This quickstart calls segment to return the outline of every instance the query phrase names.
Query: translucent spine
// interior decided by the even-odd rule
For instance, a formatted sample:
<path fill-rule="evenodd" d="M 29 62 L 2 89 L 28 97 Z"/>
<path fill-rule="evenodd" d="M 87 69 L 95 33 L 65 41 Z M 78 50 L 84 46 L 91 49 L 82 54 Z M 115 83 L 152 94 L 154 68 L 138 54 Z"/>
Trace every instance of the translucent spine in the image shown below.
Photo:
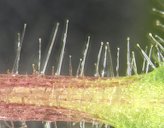
<path fill-rule="evenodd" d="M 55 120 L 54 124 L 54 128 L 57 128 L 57 122 Z"/>
<path fill-rule="evenodd" d="M 84 76 L 84 71 L 86 59 L 89 46 L 90 40 L 90 36 L 88 36 L 88 38 L 85 50 L 83 55 L 83 59 L 81 63 L 81 67 L 80 74 L 81 77 Z"/>
<path fill-rule="evenodd" d="M 105 75 L 106 68 L 107 56 L 107 46 L 105 46 L 104 58 L 103 65 L 103 69 L 101 75 L 101 77 L 104 77 Z"/>
<path fill-rule="evenodd" d="M 44 128 L 51 128 L 51 122 L 47 121 L 44 126 Z"/>
<path fill-rule="evenodd" d="M 72 57 L 73 56 L 69 55 L 69 75 L 72 76 Z"/>
<path fill-rule="evenodd" d="M 151 45 L 149 52 L 149 56 L 148 56 L 151 60 L 151 57 L 153 45 Z M 146 68 L 146 73 L 148 73 L 149 69 L 149 63 L 147 63 Z"/>
<path fill-rule="evenodd" d="M 120 52 L 120 48 L 117 48 L 117 58 L 116 71 L 116 75 L 118 78 L 119 74 L 119 64 Z"/>
<path fill-rule="evenodd" d="M 107 42 L 107 46 L 108 50 L 107 49 L 109 56 L 109 66 L 110 76 L 113 77 L 114 77 L 113 65 L 112 54 L 111 56 L 111 51 L 110 47 L 109 42 Z"/>
<path fill-rule="evenodd" d="M 142 71 L 144 74 L 145 70 L 146 60 L 144 56 L 143 60 Z M 146 45 L 145 52 L 147 55 L 147 51 L 148 47 Z"/>
<path fill-rule="evenodd" d="M 144 51 L 140 46 L 138 43 L 137 46 L 141 51 L 144 57 L 149 64 L 150 64 L 153 69 L 157 68 L 155 66 L 147 55 Z"/>
<path fill-rule="evenodd" d="M 102 52 L 103 42 L 101 42 L 101 45 L 98 53 L 96 65 L 96 71 L 95 76 L 98 77 L 100 76 L 99 71 L 99 67 L 101 54 Z"/>
<path fill-rule="evenodd" d="M 20 58 L 21 47 L 20 38 L 20 33 L 17 34 L 18 38 L 17 47 L 16 56 L 14 64 L 12 71 L 13 74 L 18 74 L 18 70 Z"/>
<path fill-rule="evenodd" d="M 133 50 L 132 52 L 132 62 L 131 66 L 135 74 L 138 74 L 136 61 L 135 54 Z"/>
<path fill-rule="evenodd" d="M 164 57 L 157 45 L 155 45 L 156 49 L 157 49 L 158 61 L 160 63 L 164 61 Z"/>
<path fill-rule="evenodd" d="M 164 38 L 163 40 L 160 36 L 156 35 L 155 34 L 155 38 L 157 38 L 160 42 L 164 43 Z"/>
<path fill-rule="evenodd" d="M 163 53 L 164 51 L 164 47 L 153 37 L 152 33 L 149 33 L 149 36 L 153 41 L 154 42 L 157 44 L 162 51 Z"/>
<path fill-rule="evenodd" d="M 39 45 L 38 58 L 38 72 L 40 73 L 41 60 L 41 38 L 39 38 Z"/>
<path fill-rule="evenodd" d="M 64 51 L 67 37 L 68 26 L 69 20 L 66 20 L 66 26 L 63 39 L 63 44 L 60 55 L 59 60 L 58 67 L 57 68 L 56 75 L 60 75 L 61 73 L 61 69 L 64 56 Z"/>
<path fill-rule="evenodd" d="M 58 30 L 59 24 L 58 22 L 56 25 L 56 27 L 52 40 L 47 54 L 46 59 L 44 64 L 43 69 L 41 73 L 44 74 L 45 74 L 45 72 L 48 62 L 52 49 L 53 45 L 54 45 L 54 41 L 55 41 Z"/>
<path fill-rule="evenodd" d="M 81 57 L 77 68 L 76 75 L 76 77 L 79 77 L 79 74 L 82 61 L 82 59 Z"/>
<path fill-rule="evenodd" d="M 130 54 L 130 38 L 128 36 L 127 41 L 127 76 L 131 76 L 131 68 L 130 59 L 131 61 Z"/>
<path fill-rule="evenodd" d="M 19 32 L 17 35 L 18 36 L 17 49 L 16 56 L 14 64 L 12 71 L 13 74 L 18 74 L 18 70 L 19 66 L 20 57 L 22 45 L 24 38 L 24 37 L 26 30 L 27 24 L 24 24 L 24 26 L 23 31 L 21 36 Z"/>

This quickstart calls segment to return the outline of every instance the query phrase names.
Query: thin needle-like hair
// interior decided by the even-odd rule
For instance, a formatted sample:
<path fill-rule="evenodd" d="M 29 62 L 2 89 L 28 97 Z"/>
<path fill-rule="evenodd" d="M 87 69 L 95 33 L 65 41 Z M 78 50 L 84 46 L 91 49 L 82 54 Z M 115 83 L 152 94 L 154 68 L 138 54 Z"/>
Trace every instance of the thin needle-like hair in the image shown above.
<path fill-rule="evenodd" d="M 61 73 L 61 69 L 64 56 L 65 45 L 66 43 L 67 36 L 68 26 L 69 20 L 66 20 L 66 25 L 63 39 L 63 43 L 62 46 L 63 44 L 61 51 L 59 59 L 58 67 L 57 68 L 56 75 L 60 75 Z"/>
<path fill-rule="evenodd" d="M 21 127 L 19 128 L 27 128 L 27 126 L 26 121 L 21 121 Z M 13 128 L 14 128 L 14 127 L 13 126 Z"/>
<path fill-rule="evenodd" d="M 20 42 L 22 46 L 23 40 L 24 42 L 24 37 L 26 32 L 27 24 L 24 24 L 24 27 L 22 32 Z"/>
<path fill-rule="evenodd" d="M 34 76 L 37 72 L 35 65 L 36 64 L 32 64 L 32 72 Z"/>
<path fill-rule="evenodd" d="M 163 53 L 164 51 L 164 47 L 153 37 L 152 33 L 149 33 L 149 38 L 150 36 L 154 43 L 155 42 L 157 44 L 162 51 Z"/>
<path fill-rule="evenodd" d="M 109 56 L 109 62 L 110 76 L 113 77 L 114 77 L 113 64 L 111 52 L 110 46 L 108 41 L 106 44 L 107 44 L 107 49 Z"/>
<path fill-rule="evenodd" d="M 149 52 L 149 56 L 148 56 L 151 60 L 151 57 L 153 45 L 151 45 Z M 146 73 L 148 73 L 149 69 L 149 63 L 147 63 L 146 68 Z"/>
<path fill-rule="evenodd" d="M 137 46 L 141 51 L 144 57 L 151 66 L 154 70 L 156 67 L 155 66 L 147 55 L 144 51 L 140 46 L 138 43 Z"/>
<path fill-rule="evenodd" d="M 18 33 L 17 36 L 18 36 L 17 47 L 16 56 L 15 60 L 12 71 L 13 74 L 18 74 L 19 63 L 20 59 L 21 48 L 21 44 L 20 39 L 21 41 L 20 37 L 20 33 Z"/>
<path fill-rule="evenodd" d="M 103 42 L 101 42 L 101 45 L 98 53 L 96 67 L 96 71 L 95 75 L 96 77 L 100 76 L 99 73 L 99 67 L 101 54 L 102 52 Z"/>
<path fill-rule="evenodd" d="M 51 122 L 47 121 L 46 122 L 44 126 L 44 128 L 51 128 Z"/>
<path fill-rule="evenodd" d="M 80 121 L 79 126 L 80 124 L 80 128 L 85 128 L 85 120 L 81 120 L 83 121 Z"/>
<path fill-rule="evenodd" d="M 54 76 L 55 72 L 55 68 L 56 67 L 52 66 L 52 76 Z"/>
<path fill-rule="evenodd" d="M 54 41 L 55 41 L 58 30 L 59 24 L 57 21 L 56 27 L 52 40 L 49 48 L 48 51 L 45 62 L 43 68 L 42 72 L 40 73 L 45 74 L 45 72 L 48 62 L 52 49 L 53 45 L 54 45 Z"/>
<path fill-rule="evenodd" d="M 22 34 L 21 36 L 19 32 L 17 35 L 18 36 L 17 49 L 16 56 L 14 64 L 12 71 L 13 74 L 18 74 L 18 70 L 19 66 L 20 57 L 22 45 L 24 38 L 26 30 L 27 24 L 24 24 L 24 28 L 23 29 Z"/>
<path fill-rule="evenodd" d="M 40 68 L 41 64 L 41 38 L 39 38 L 39 46 L 38 59 L 38 71 L 40 74 L 40 70 L 41 66 Z"/>
<path fill-rule="evenodd" d="M 107 56 L 107 46 L 105 46 L 104 59 L 103 66 L 103 70 L 101 74 L 101 77 L 104 77 L 105 75 L 106 66 Z"/>
<path fill-rule="evenodd" d="M 4 123 L 8 128 L 14 128 L 15 127 L 13 121 L 10 121 L 10 124 L 7 121 L 4 121 Z M 11 125 L 10 125 L 11 124 Z"/>
<path fill-rule="evenodd" d="M 131 68 L 130 59 L 131 61 L 130 52 L 130 38 L 128 36 L 127 41 L 127 76 L 130 76 L 131 74 Z"/>
<path fill-rule="evenodd" d="M 69 55 L 69 75 L 72 76 L 72 57 L 73 56 Z"/>
<path fill-rule="evenodd" d="M 57 124 L 55 120 L 54 123 L 54 128 L 57 128 Z"/>
<path fill-rule="evenodd" d="M 146 62 L 146 58 L 144 56 L 143 60 L 142 71 L 144 74 Z M 145 52 L 147 54 L 148 47 L 146 45 Z"/>
<path fill-rule="evenodd" d="M 108 124 L 105 124 L 104 128 L 108 128 Z"/>
<path fill-rule="evenodd" d="M 117 58 L 116 71 L 116 75 L 118 78 L 119 74 L 119 62 L 120 58 L 119 60 L 120 56 L 120 48 L 117 48 Z"/>
<path fill-rule="evenodd" d="M 90 40 L 90 36 L 88 36 L 88 38 L 85 50 L 83 55 L 83 59 L 81 65 L 80 76 L 84 76 L 84 71 L 86 59 L 89 46 Z"/>
<path fill-rule="evenodd" d="M 161 60 L 162 58 L 162 63 L 164 61 L 164 57 L 160 51 L 157 45 L 155 46 L 157 50 L 158 60 L 160 64 Z"/>
<path fill-rule="evenodd" d="M 161 15 L 164 16 L 164 12 L 155 8 L 151 9 L 155 12 L 156 12 Z"/>
<path fill-rule="evenodd" d="M 82 61 L 82 59 L 81 57 L 77 68 L 76 75 L 77 78 L 79 75 L 81 65 Z"/>
<path fill-rule="evenodd" d="M 137 70 L 137 66 L 136 62 L 135 55 L 134 51 L 132 51 L 132 66 L 130 67 L 132 67 L 135 74 L 139 74 L 137 73 L 138 71 Z"/>
<path fill-rule="evenodd" d="M 156 26 L 160 27 L 160 28 L 164 29 L 164 25 L 158 20 L 156 20 Z"/>
<path fill-rule="evenodd" d="M 164 43 L 164 41 L 160 36 L 156 35 L 155 34 L 155 38 L 157 38 L 160 42 Z"/>

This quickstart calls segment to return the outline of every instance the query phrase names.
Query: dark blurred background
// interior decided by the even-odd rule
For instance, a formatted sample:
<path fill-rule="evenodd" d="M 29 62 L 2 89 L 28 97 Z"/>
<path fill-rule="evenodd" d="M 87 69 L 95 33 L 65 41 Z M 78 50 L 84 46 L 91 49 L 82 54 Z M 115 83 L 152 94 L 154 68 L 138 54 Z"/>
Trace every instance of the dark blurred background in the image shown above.
<path fill-rule="evenodd" d="M 82 57 L 82 54 L 87 37 L 89 34 L 91 37 L 91 41 L 89 51 L 87 58 L 85 73 L 87 75 L 94 75 L 94 63 L 95 63 L 101 41 L 106 42 L 110 42 L 113 60 L 113 65 L 116 66 L 116 51 L 117 47 L 121 48 L 120 74 L 125 74 L 126 68 L 126 38 L 129 36 L 131 39 L 131 48 L 137 52 L 135 43 L 140 43 L 143 47 L 147 41 L 147 34 L 152 31 L 153 27 L 152 4 L 153 4 L 151 0 L 0 0 L 0 72 L 5 73 L 8 69 L 12 69 L 14 61 L 16 54 L 16 49 L 17 33 L 22 31 L 24 23 L 27 23 L 27 29 L 24 40 L 22 49 L 19 72 L 22 73 L 31 73 L 32 69 L 31 64 L 33 63 L 37 64 L 38 44 L 38 38 L 41 37 L 42 39 L 42 56 L 46 55 L 46 50 L 49 42 L 51 41 L 52 33 L 54 26 L 56 22 L 60 22 L 59 32 L 54 46 L 52 52 L 46 73 L 46 74 L 50 74 L 51 70 L 51 66 L 55 65 L 55 69 L 57 66 L 57 64 L 61 47 L 61 39 L 66 19 L 70 19 L 67 42 L 65 52 L 64 60 L 62 68 L 62 74 L 64 75 L 68 74 L 68 56 L 72 54 L 73 72 L 75 74 L 79 62 L 79 58 Z M 136 54 L 137 58 L 137 63 L 139 63 L 141 56 Z M 42 64 L 44 60 L 42 57 Z"/>

